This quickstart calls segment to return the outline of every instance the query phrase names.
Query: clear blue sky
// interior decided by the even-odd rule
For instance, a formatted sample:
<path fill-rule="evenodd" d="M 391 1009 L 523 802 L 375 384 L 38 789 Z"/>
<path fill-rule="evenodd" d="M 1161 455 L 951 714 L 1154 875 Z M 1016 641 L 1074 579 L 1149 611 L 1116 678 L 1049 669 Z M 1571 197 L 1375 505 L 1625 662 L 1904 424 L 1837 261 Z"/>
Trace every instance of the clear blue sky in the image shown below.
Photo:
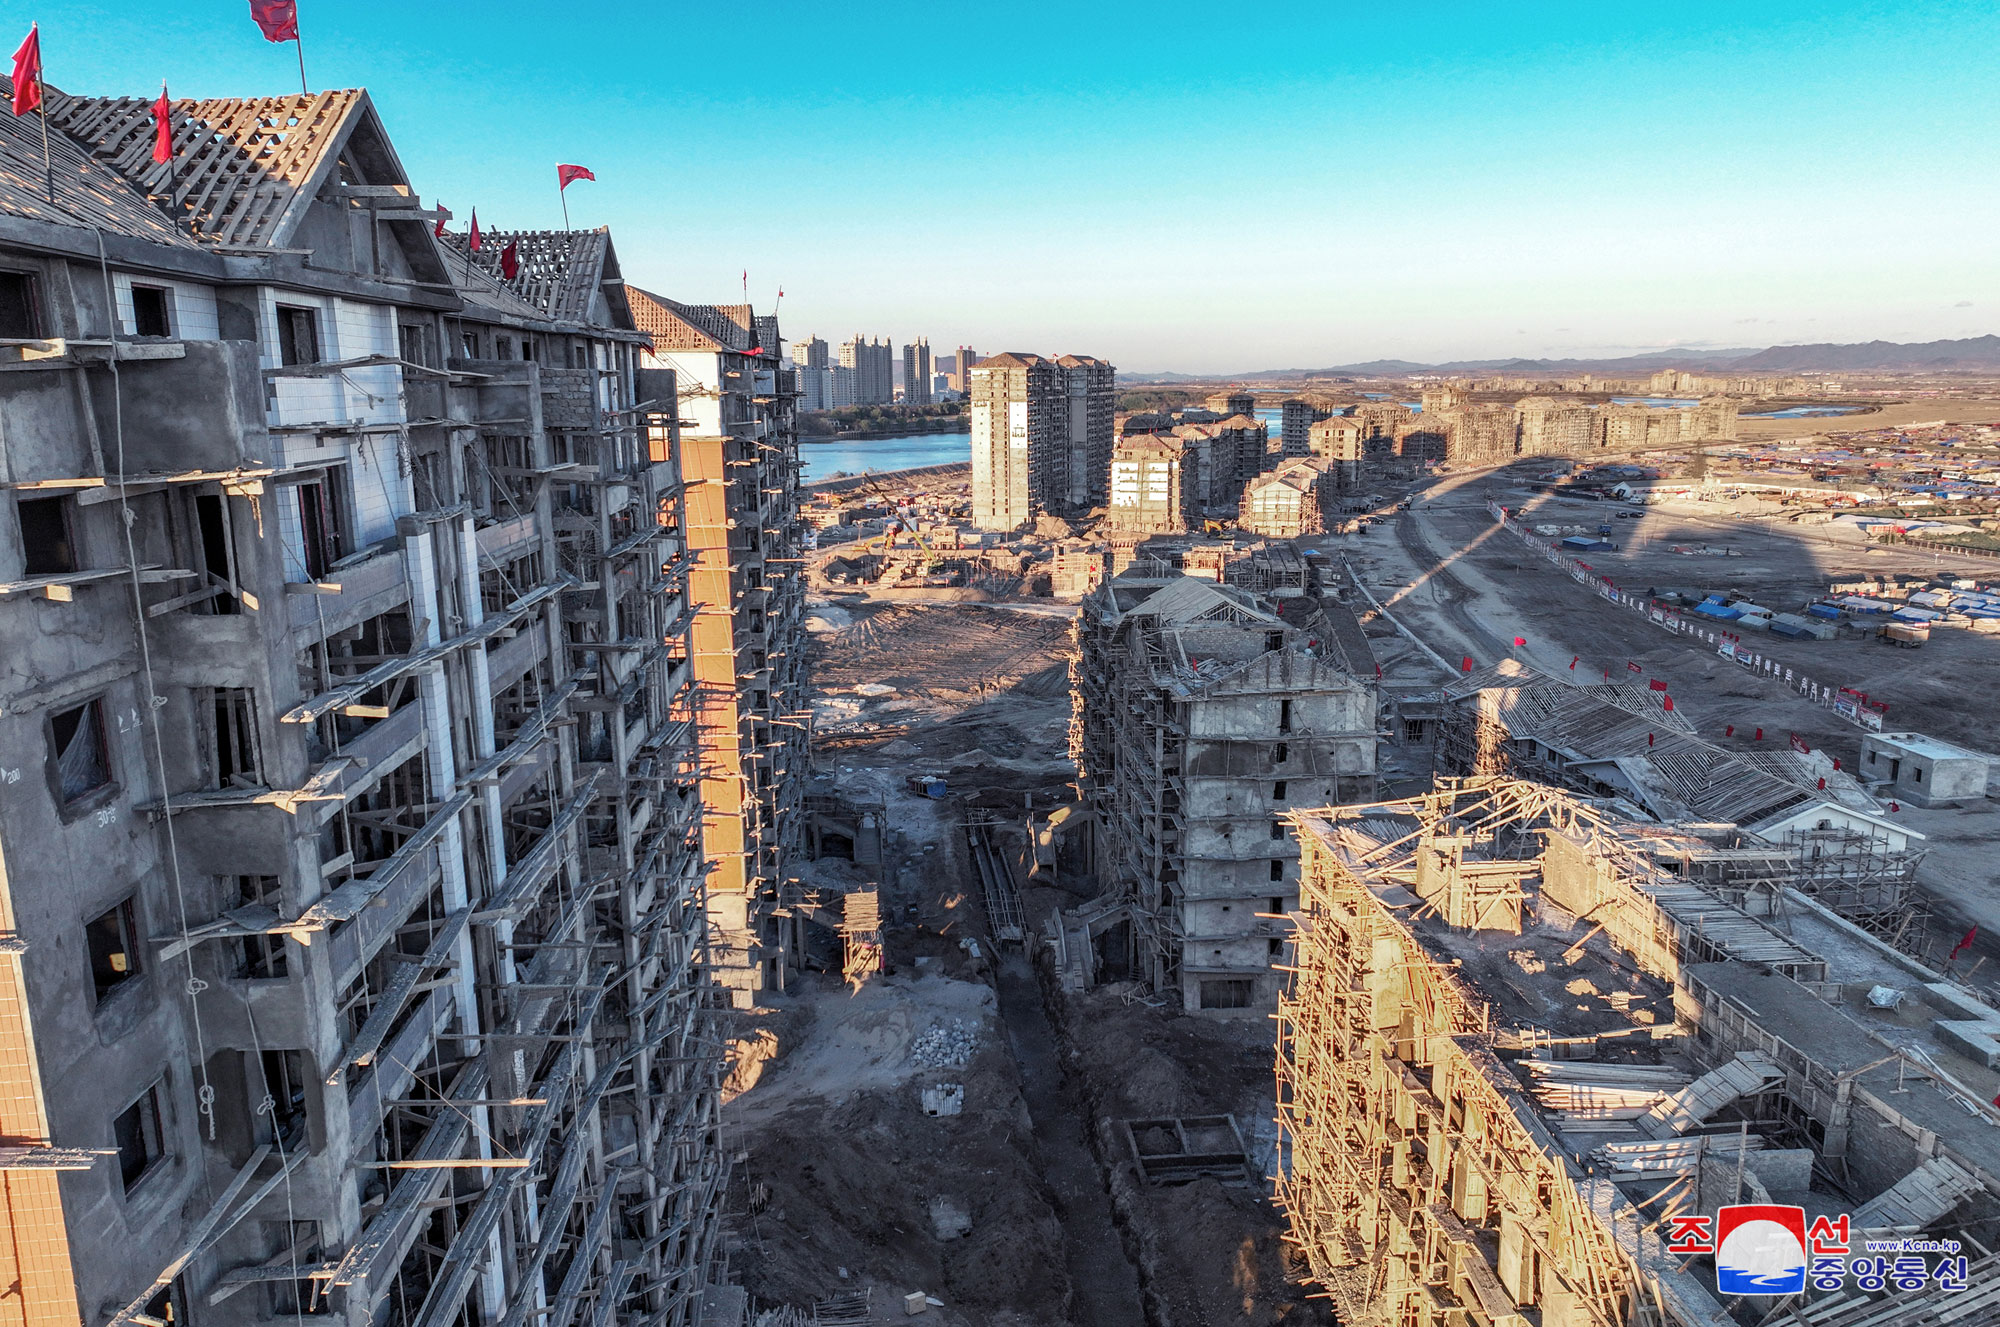
<path fill-rule="evenodd" d="M 1228 371 L 1400 358 L 1619 353 L 1667 346 L 1954 337 L 2000 330 L 2000 8 L 1990 3 L 1334 6 L 738 4 L 524 0 L 299 0 L 312 83 L 369 87 L 420 193 L 499 227 L 556 223 L 553 162 L 577 161 L 600 176 L 569 191 L 576 224 L 611 224 L 628 278 L 686 301 L 732 301 L 746 267 L 760 308 L 782 283 L 787 333 L 928 335 L 934 346 L 1097 353 L 1133 370 Z M 294 87 L 293 48 L 263 43 L 242 0 L 0 0 L 9 31 L 41 19 L 50 81 L 79 92 L 240 95 Z"/>

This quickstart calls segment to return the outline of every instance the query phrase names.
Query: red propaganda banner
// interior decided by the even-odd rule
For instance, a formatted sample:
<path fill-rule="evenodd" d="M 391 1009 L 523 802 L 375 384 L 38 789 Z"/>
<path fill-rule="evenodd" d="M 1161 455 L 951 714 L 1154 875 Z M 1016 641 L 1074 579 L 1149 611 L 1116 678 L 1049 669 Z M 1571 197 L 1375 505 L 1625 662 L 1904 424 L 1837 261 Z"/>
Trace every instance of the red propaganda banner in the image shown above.
<path fill-rule="evenodd" d="M 267 40 L 274 43 L 298 40 L 296 0 L 250 0 L 251 16 Z"/>
<path fill-rule="evenodd" d="M 32 24 L 30 32 L 14 53 L 12 69 L 12 113 L 16 116 L 25 115 L 42 105 L 42 67 L 38 27 Z"/>

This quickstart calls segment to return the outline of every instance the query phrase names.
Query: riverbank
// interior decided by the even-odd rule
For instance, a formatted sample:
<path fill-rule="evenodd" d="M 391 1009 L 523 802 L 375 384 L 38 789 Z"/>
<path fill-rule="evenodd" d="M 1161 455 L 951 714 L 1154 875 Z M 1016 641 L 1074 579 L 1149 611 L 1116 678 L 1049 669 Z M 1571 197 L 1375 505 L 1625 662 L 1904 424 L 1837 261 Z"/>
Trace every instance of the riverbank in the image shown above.
<path fill-rule="evenodd" d="M 921 482 L 930 483 L 955 479 L 970 480 L 971 466 L 969 462 L 955 463 L 876 472 L 833 479 L 806 482 L 803 487 L 815 493 L 843 493 L 880 485 L 886 480 L 899 485 Z"/>

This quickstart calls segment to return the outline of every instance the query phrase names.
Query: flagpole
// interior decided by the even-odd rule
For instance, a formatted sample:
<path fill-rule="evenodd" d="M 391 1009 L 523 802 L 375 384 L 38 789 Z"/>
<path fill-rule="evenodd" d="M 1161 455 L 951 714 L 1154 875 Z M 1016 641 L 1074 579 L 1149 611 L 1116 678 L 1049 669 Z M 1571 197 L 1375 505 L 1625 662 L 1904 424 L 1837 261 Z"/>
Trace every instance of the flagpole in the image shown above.
<path fill-rule="evenodd" d="M 561 202 L 564 227 L 565 232 L 570 229 L 570 223 L 566 200 L 566 188 L 559 185 L 559 198 Z"/>
<path fill-rule="evenodd" d="M 38 91 L 37 108 L 39 113 L 45 170 L 45 186 L 49 202 L 53 205 L 56 201 L 53 180 L 52 162 L 47 117 L 47 92 L 45 72 L 45 61 L 40 44 L 38 24 L 31 24 L 31 30 L 36 38 L 36 68 L 34 72 Z"/>

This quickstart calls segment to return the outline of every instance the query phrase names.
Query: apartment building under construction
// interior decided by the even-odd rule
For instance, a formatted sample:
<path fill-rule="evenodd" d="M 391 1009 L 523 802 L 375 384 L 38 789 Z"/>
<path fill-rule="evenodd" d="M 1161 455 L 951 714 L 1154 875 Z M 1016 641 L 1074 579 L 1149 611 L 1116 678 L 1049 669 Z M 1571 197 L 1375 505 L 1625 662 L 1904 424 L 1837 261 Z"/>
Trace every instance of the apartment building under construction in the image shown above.
<path fill-rule="evenodd" d="M 0 116 L 0 926 L 6 1220 L 0 1322 L 138 1325 L 336 1320 L 351 1324 L 680 1325 L 702 1318 L 723 1171 L 704 907 L 689 547 L 672 380 L 638 391 L 643 346 L 605 232 L 488 233 L 478 254 L 439 237 L 364 91 L 173 103 L 174 162 L 156 166 L 148 102 L 67 97 L 50 89 L 51 199 L 32 121 Z"/>
<path fill-rule="evenodd" d="M 1127 971 L 1194 1010 L 1269 1010 L 1275 998 L 1285 916 L 1297 900 L 1297 848 L 1283 818 L 1291 807 L 1370 798 L 1375 790 L 1376 696 L 1359 628 L 1343 632 L 1329 615 L 1348 614 L 1346 607 L 1302 595 L 1279 602 L 1242 587 L 1137 565 L 1086 596 L 1076 622 L 1071 739 L 1093 835 L 1091 855 L 1102 892 L 1092 925 L 1106 971 Z"/>
<path fill-rule="evenodd" d="M 711 866 L 707 889 L 716 942 L 714 971 L 740 1006 L 754 1002 L 758 991 L 783 987 L 789 935 L 780 916 L 788 865 L 801 848 L 805 817 L 799 814 L 810 739 L 803 627 L 804 579 L 800 548 L 795 373 L 779 368 L 779 328 L 775 316 L 757 316 L 749 306 L 687 305 L 634 288 L 629 292 L 636 318 L 654 340 L 646 361 L 673 371 L 682 417 L 679 439 L 696 610 L 692 634 L 706 844 Z"/>
<path fill-rule="evenodd" d="M 1347 1327 L 1670 1327 L 1916 1327 L 1994 1321 L 2000 1314 L 2000 1257 L 1991 1252 L 2000 1206 L 2000 1013 L 1966 987 L 1896 952 L 1796 889 L 1730 899 L 1677 867 L 1727 826 L 1629 822 L 1567 792 L 1511 778 L 1448 779 L 1420 798 L 1292 813 L 1302 849 L 1293 970 L 1278 1009 L 1279 1196 L 1296 1246 Z M 1800 1242 L 1731 1251 L 1723 1208 L 1799 1208 L 1817 1240 L 1808 1280 Z M 1895 1258 L 1871 1259 L 1870 1237 L 1957 1241 Z M 1718 1269 L 1717 1256 L 1775 1278 L 1743 1295 Z"/>

